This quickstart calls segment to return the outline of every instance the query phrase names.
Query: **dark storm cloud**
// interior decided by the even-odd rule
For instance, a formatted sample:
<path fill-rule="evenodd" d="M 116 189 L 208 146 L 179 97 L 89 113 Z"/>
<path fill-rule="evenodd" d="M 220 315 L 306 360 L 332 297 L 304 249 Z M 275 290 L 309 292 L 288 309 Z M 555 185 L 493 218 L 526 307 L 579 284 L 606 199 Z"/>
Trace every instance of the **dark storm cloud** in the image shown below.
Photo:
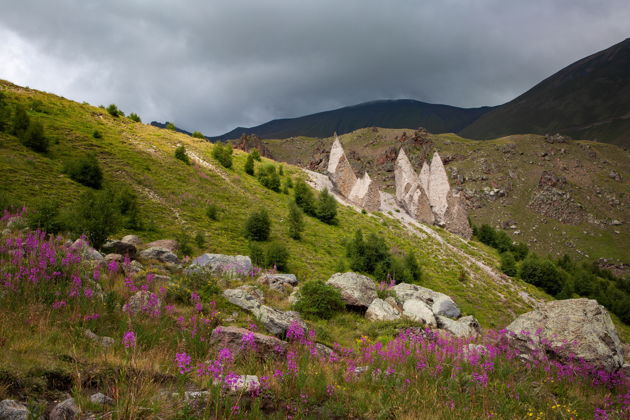
<path fill-rule="evenodd" d="M 219 134 L 238 125 L 255 125 L 274 118 L 295 116 L 380 98 L 413 98 L 429 102 L 466 106 L 496 105 L 511 99 L 569 63 L 629 37 L 630 3 L 626 0 L 530 0 L 526 1 L 484 0 L 385 1 L 355 0 L 282 1 L 136 0 L 102 1 L 92 0 L 0 0 L 0 78 L 94 104 L 117 103 L 122 109 L 139 113 L 146 120 L 170 120 L 190 130 L 199 129 L 208 134 Z"/>

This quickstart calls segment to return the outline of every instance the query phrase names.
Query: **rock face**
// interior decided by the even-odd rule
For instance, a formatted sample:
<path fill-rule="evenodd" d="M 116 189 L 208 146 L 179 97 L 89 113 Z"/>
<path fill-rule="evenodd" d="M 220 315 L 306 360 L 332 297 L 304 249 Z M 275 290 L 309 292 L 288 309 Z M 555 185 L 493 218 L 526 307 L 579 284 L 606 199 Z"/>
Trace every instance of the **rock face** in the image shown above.
<path fill-rule="evenodd" d="M 462 313 L 451 297 L 442 293 L 420 286 L 406 283 L 401 283 L 393 287 L 398 299 L 403 303 L 410 299 L 417 299 L 422 301 L 427 304 L 435 315 L 445 316 L 451 318 L 458 318 Z"/>
<path fill-rule="evenodd" d="M 532 352 L 541 351 L 561 359 L 568 359 L 572 354 L 599 368 L 609 371 L 615 371 L 621 368 L 624 362 L 623 357 L 622 346 L 608 312 L 594 300 L 583 298 L 545 302 L 537 309 L 520 316 L 506 328 L 515 334 L 509 339 L 517 348 L 527 354 Z"/>
<path fill-rule="evenodd" d="M 435 151 L 430 167 L 425 161 L 418 176 L 414 170 L 403 148 L 401 148 L 396 162 L 395 169 L 396 200 L 406 211 L 412 217 L 425 224 L 436 224 L 455 234 L 469 239 L 472 235 L 472 230 L 469 224 L 466 206 L 465 197 L 451 189 L 445 169 L 439 154 Z"/>
<path fill-rule="evenodd" d="M 217 327 L 212 332 L 209 344 L 220 349 L 226 347 L 231 350 L 232 354 L 236 356 L 244 351 L 255 351 L 258 355 L 263 357 L 270 356 L 280 356 L 286 353 L 288 343 L 275 337 L 249 331 L 243 328 L 235 327 Z M 252 338 L 253 345 L 244 344 L 247 340 L 242 339 L 245 336 Z"/>
<path fill-rule="evenodd" d="M 350 201 L 371 212 L 380 210 L 380 194 L 378 189 L 366 171 L 363 176 L 356 181 L 348 197 Z"/>
<path fill-rule="evenodd" d="M 49 420 L 71 420 L 78 419 L 81 413 L 80 408 L 76 404 L 73 398 L 69 398 L 55 406 L 49 415 Z"/>
<path fill-rule="evenodd" d="M 104 252 L 123 255 L 123 256 L 127 256 L 132 259 L 136 257 L 137 250 L 135 245 L 121 240 L 116 240 L 114 241 L 108 241 L 104 244 L 102 248 Z"/>
<path fill-rule="evenodd" d="M 160 247 L 150 247 L 137 254 L 141 259 L 148 260 L 157 260 L 166 263 L 179 264 L 180 262 L 179 258 L 171 251 L 169 249 Z"/>
<path fill-rule="evenodd" d="M 343 299 L 347 305 L 367 309 L 373 301 L 377 298 L 376 285 L 372 279 L 363 275 L 352 272 L 337 273 L 330 277 L 326 283 L 340 290 Z"/>
<path fill-rule="evenodd" d="M 477 337 L 481 333 L 479 322 L 472 316 L 468 316 L 455 320 L 442 316 L 437 315 L 436 318 L 437 324 L 439 328 L 445 330 L 459 338 Z"/>
<path fill-rule="evenodd" d="M 434 315 L 430 307 L 425 303 L 421 300 L 417 299 L 409 299 L 404 302 L 403 307 L 403 315 L 411 320 L 421 322 L 429 326 L 433 327 L 437 327 L 437 323 Z"/>
<path fill-rule="evenodd" d="M 188 270 L 196 270 L 201 269 L 216 273 L 220 273 L 234 275 L 247 275 L 252 271 L 253 267 L 250 257 L 238 255 L 235 256 L 219 254 L 212 254 L 206 253 L 194 259 Z"/>
<path fill-rule="evenodd" d="M 387 321 L 396 320 L 401 318 L 401 314 L 399 310 L 386 301 L 379 298 L 375 298 L 368 308 L 365 315 L 368 320 L 375 321 Z"/>
<path fill-rule="evenodd" d="M 29 417 L 29 410 L 24 406 L 16 401 L 7 399 L 0 402 L 0 420 L 27 420 Z"/>

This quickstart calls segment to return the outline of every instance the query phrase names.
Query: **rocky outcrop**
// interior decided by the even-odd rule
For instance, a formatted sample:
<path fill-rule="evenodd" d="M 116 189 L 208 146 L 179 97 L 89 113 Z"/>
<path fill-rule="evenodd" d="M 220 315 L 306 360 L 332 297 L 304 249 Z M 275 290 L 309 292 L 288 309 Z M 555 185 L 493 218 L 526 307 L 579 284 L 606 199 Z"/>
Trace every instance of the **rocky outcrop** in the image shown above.
<path fill-rule="evenodd" d="M 401 318 L 401 314 L 399 310 L 394 306 L 382 299 L 376 297 L 369 306 L 367 310 L 365 315 L 368 320 L 375 321 L 389 321 L 396 320 Z"/>
<path fill-rule="evenodd" d="M 612 372 L 620 369 L 624 362 L 621 343 L 611 319 L 606 309 L 594 300 L 583 298 L 545 302 L 535 310 L 521 315 L 506 328 L 514 334 L 508 335 L 512 345 L 526 354 L 543 353 L 559 359 L 571 359 L 573 356 L 584 360 L 592 365 Z"/>
<path fill-rule="evenodd" d="M 428 326 L 433 327 L 437 327 L 437 323 L 434 314 L 431 309 L 426 303 L 421 300 L 417 299 L 409 299 L 404 302 L 403 307 L 403 316 L 414 321 L 421 322 Z"/>
<path fill-rule="evenodd" d="M 23 405 L 13 400 L 8 399 L 0 401 L 0 420 L 27 420 L 30 414 L 29 410 Z"/>
<path fill-rule="evenodd" d="M 399 301 L 403 302 L 403 304 L 410 299 L 414 299 L 421 300 L 429 306 L 434 314 L 456 319 L 462 313 L 450 296 L 417 285 L 405 283 L 401 283 L 393 287 L 393 289 Z"/>
<path fill-rule="evenodd" d="M 438 328 L 442 329 L 450 333 L 456 337 L 461 338 L 477 337 L 481 331 L 478 321 L 472 316 L 468 316 L 455 320 L 439 315 L 436 318 Z"/>
<path fill-rule="evenodd" d="M 294 274 L 278 274 L 264 273 L 256 280 L 260 284 L 267 285 L 270 289 L 275 290 L 280 292 L 284 292 L 291 291 L 293 287 L 298 284 L 298 280 Z"/>
<path fill-rule="evenodd" d="M 170 250 L 166 248 L 158 247 L 150 247 L 138 253 L 138 257 L 144 260 L 156 260 L 165 263 L 179 264 L 180 262 L 179 258 Z"/>
<path fill-rule="evenodd" d="M 472 235 L 472 230 L 468 221 L 468 216 L 466 208 L 466 200 L 463 194 L 457 193 L 451 189 L 445 169 L 439 154 L 435 151 L 430 167 L 425 161 L 418 176 L 414 170 L 403 148 L 401 148 L 395 166 L 395 176 L 396 198 L 398 203 L 411 217 L 425 224 L 436 224 L 455 234 L 469 239 Z"/>
<path fill-rule="evenodd" d="M 188 270 L 191 271 L 208 271 L 214 273 L 218 273 L 232 275 L 247 275 L 252 272 L 253 266 L 250 257 L 246 256 L 236 255 L 237 256 L 218 254 L 212 254 L 206 253 L 194 259 Z"/>
<path fill-rule="evenodd" d="M 130 243 L 120 240 L 116 240 L 112 241 L 108 241 L 103 245 L 102 250 L 107 253 L 119 254 L 123 256 L 127 256 L 132 259 L 136 257 L 137 250 L 136 246 Z"/>
<path fill-rule="evenodd" d="M 243 328 L 235 327 L 225 327 L 221 326 L 213 330 L 208 344 L 218 349 L 227 348 L 236 356 L 245 351 L 252 351 L 262 357 L 277 356 L 285 355 L 288 343 L 275 337 L 258 333 L 252 332 Z M 246 335 L 248 340 L 243 340 Z"/>
<path fill-rule="evenodd" d="M 83 240 L 84 239 L 79 238 L 71 245 L 71 249 L 79 253 L 85 260 L 94 261 L 102 261 L 104 258 L 102 254 L 90 246 L 87 241 Z"/>
<path fill-rule="evenodd" d="M 168 239 L 160 239 L 162 240 L 157 240 L 149 243 L 147 244 L 147 248 L 154 247 L 164 248 L 174 253 L 175 252 L 179 249 L 179 246 L 176 240 Z"/>
<path fill-rule="evenodd" d="M 326 283 L 340 290 L 343 299 L 347 305 L 359 308 L 367 309 L 370 305 L 377 297 L 376 284 L 372 279 L 363 275 L 352 272 L 337 273 L 330 277 Z"/>
<path fill-rule="evenodd" d="M 70 420 L 79 419 L 81 412 L 80 408 L 76 404 L 74 398 L 68 398 L 55 406 L 52 410 L 49 415 L 49 420 Z"/>
<path fill-rule="evenodd" d="M 140 290 L 130 297 L 127 302 L 123 307 L 124 311 L 130 314 L 134 314 L 143 313 L 151 315 L 157 315 L 160 313 L 162 306 L 162 301 L 156 294 L 145 290 Z"/>
<path fill-rule="evenodd" d="M 349 201 L 369 211 L 378 211 L 380 207 L 380 194 L 378 189 L 366 171 L 363 176 L 356 181 L 348 197 Z"/>
<path fill-rule="evenodd" d="M 260 290 L 252 286 L 245 285 L 234 289 L 226 289 L 223 293 L 224 297 L 231 303 L 251 313 L 255 316 L 258 317 L 260 309 L 264 301 L 264 295 Z"/>
<path fill-rule="evenodd" d="M 137 246 L 141 244 L 142 242 L 140 238 L 136 235 L 126 235 L 120 240 L 123 242 Z"/>

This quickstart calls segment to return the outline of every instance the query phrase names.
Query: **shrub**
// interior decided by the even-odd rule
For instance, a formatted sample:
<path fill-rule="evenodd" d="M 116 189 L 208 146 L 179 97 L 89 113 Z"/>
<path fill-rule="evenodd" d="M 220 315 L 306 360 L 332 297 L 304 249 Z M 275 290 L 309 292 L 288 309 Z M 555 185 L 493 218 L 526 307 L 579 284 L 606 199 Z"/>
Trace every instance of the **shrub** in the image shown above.
<path fill-rule="evenodd" d="M 313 193 L 311 189 L 302 179 L 298 179 L 295 184 L 294 191 L 294 195 L 296 204 L 307 214 L 311 216 L 316 216 L 316 208 L 315 201 Z"/>
<path fill-rule="evenodd" d="M 211 220 L 218 220 L 218 216 L 219 210 L 218 206 L 214 204 L 209 204 L 206 209 L 206 213 L 207 217 Z"/>
<path fill-rule="evenodd" d="M 98 130 L 94 130 L 92 136 L 96 139 L 101 139 L 103 137 L 102 133 Z"/>
<path fill-rule="evenodd" d="M 350 263 L 350 268 L 355 271 L 370 273 L 375 273 L 378 265 L 387 264 L 387 261 L 390 257 L 389 248 L 382 237 L 373 233 L 369 234 L 365 241 L 361 230 L 357 230 L 353 239 L 346 245 L 346 253 Z"/>
<path fill-rule="evenodd" d="M 513 246 L 513 242 L 509 235 L 505 231 L 501 230 L 496 230 L 494 237 L 494 247 L 500 252 L 506 252 L 511 250 Z"/>
<path fill-rule="evenodd" d="M 529 248 L 528 248 L 527 244 L 519 242 L 518 243 L 514 243 L 511 249 L 511 251 L 513 254 L 515 259 L 518 261 L 525 259 L 529 252 Z"/>
<path fill-rule="evenodd" d="M 25 109 L 22 105 L 16 105 L 15 112 L 13 117 L 12 132 L 15 136 L 20 137 L 25 133 L 28 128 L 30 124 L 30 119 Z"/>
<path fill-rule="evenodd" d="M 175 236 L 178 246 L 178 253 L 182 256 L 190 256 L 194 253 L 191 245 L 191 239 L 187 232 L 181 231 Z"/>
<path fill-rule="evenodd" d="M 327 187 L 319 194 L 319 199 L 317 205 L 317 218 L 323 222 L 329 224 L 336 224 L 337 207 L 337 203 L 334 197 L 329 193 Z"/>
<path fill-rule="evenodd" d="M 481 242 L 492 247 L 495 247 L 495 240 L 496 232 L 490 225 L 484 224 L 477 230 L 477 237 L 479 240 Z"/>
<path fill-rule="evenodd" d="M 232 168 L 232 158 L 233 150 L 231 146 L 222 144 L 224 143 L 216 142 L 213 148 L 212 153 L 213 158 L 217 160 L 220 164 L 226 168 Z"/>
<path fill-rule="evenodd" d="M 119 208 L 122 218 L 122 223 L 125 228 L 139 230 L 143 228 L 143 224 L 138 203 L 137 196 L 130 188 L 126 187 L 120 192 L 118 200 L 119 202 Z"/>
<path fill-rule="evenodd" d="M 278 166 L 278 175 L 280 176 L 284 176 L 284 171 L 283 166 L 284 165 L 280 164 Z"/>
<path fill-rule="evenodd" d="M 287 177 L 285 181 L 285 187 L 288 189 L 293 188 L 293 183 L 291 178 L 289 177 Z"/>
<path fill-rule="evenodd" d="M 290 200 L 288 206 L 289 213 L 288 216 L 288 231 L 289 235 L 292 239 L 299 240 L 304 229 L 304 224 L 303 215 L 301 210 L 293 200 Z"/>
<path fill-rule="evenodd" d="M 311 280 L 306 282 L 300 287 L 299 298 L 293 308 L 298 311 L 307 319 L 321 318 L 322 319 L 331 319 L 337 312 L 342 311 L 345 307 L 340 291 L 334 287 L 326 284 L 324 282 Z"/>
<path fill-rule="evenodd" d="M 98 162 L 98 161 L 94 155 L 91 154 L 66 162 L 64 171 L 71 179 L 84 185 L 96 189 L 100 189 L 102 184 L 103 176 L 102 171 Z"/>
<path fill-rule="evenodd" d="M 247 158 L 246 162 L 244 166 L 244 170 L 246 173 L 250 175 L 254 175 L 254 160 L 251 154 L 249 154 Z"/>
<path fill-rule="evenodd" d="M 20 135 L 20 140 L 22 144 L 31 149 L 37 152 L 43 153 L 48 151 L 49 144 L 48 140 L 44 135 L 43 125 L 39 121 L 31 122 L 25 132 Z"/>
<path fill-rule="evenodd" d="M 167 129 L 172 131 L 176 131 L 176 127 L 173 123 L 169 122 L 166 122 L 165 127 Z"/>
<path fill-rule="evenodd" d="M 404 259 L 404 263 L 406 268 L 409 272 L 411 276 L 411 282 L 420 282 L 422 279 L 422 269 L 418 263 L 414 253 L 412 252 L 408 252 Z"/>
<path fill-rule="evenodd" d="M 279 242 L 272 242 L 267 248 L 265 252 L 265 267 L 274 267 L 280 271 L 286 271 L 289 257 L 289 253 L 288 250 L 284 244 Z"/>
<path fill-rule="evenodd" d="M 279 192 L 280 190 L 280 179 L 276 171 L 276 167 L 271 164 L 267 164 L 260 168 L 258 172 L 257 177 L 260 183 L 265 187 L 274 191 Z"/>
<path fill-rule="evenodd" d="M 261 161 L 261 157 L 259 151 L 255 148 L 253 148 L 250 153 L 250 154 L 253 158 L 255 160 L 260 162 Z"/>
<path fill-rule="evenodd" d="M 4 92 L 0 92 L 0 132 L 7 129 L 10 117 L 10 109 L 6 101 Z"/>
<path fill-rule="evenodd" d="M 200 131 L 195 131 L 192 133 L 192 137 L 202 139 L 206 138 L 205 137 Z"/>
<path fill-rule="evenodd" d="M 185 164 L 190 165 L 190 160 L 186 152 L 185 145 L 181 145 L 176 148 L 175 153 L 175 158 L 180 160 L 185 163 Z"/>
<path fill-rule="evenodd" d="M 118 117 L 123 114 L 121 110 L 119 110 L 115 104 L 110 104 L 106 109 L 109 114 L 114 117 Z"/>
<path fill-rule="evenodd" d="M 533 256 L 525 259 L 522 264 L 520 270 L 520 278 L 527 282 L 541 288 L 553 296 L 556 296 L 562 289 L 566 280 L 564 274 L 556 267 L 554 263 L 548 260 L 541 260 Z"/>
<path fill-rule="evenodd" d="M 30 229 L 39 229 L 49 234 L 56 234 L 65 229 L 60 218 L 60 204 L 58 201 L 46 199 L 39 199 L 27 213 L 27 223 Z"/>
<path fill-rule="evenodd" d="M 133 121 L 136 122 L 141 123 L 142 121 L 139 115 L 135 113 L 131 113 L 128 118 Z"/>
<path fill-rule="evenodd" d="M 108 236 L 116 232 L 120 225 L 120 213 L 117 205 L 116 194 L 109 189 L 98 191 L 89 190 L 81 196 L 75 206 L 71 210 L 70 218 L 72 225 L 72 230 L 78 234 L 84 234 L 93 246 L 98 248 L 105 242 Z"/>
<path fill-rule="evenodd" d="M 249 244 L 249 255 L 252 261 L 252 264 L 258 267 L 263 267 L 265 263 L 265 252 L 263 248 L 258 244 L 254 242 Z"/>
<path fill-rule="evenodd" d="M 200 249 L 203 249 L 205 246 L 205 237 L 203 233 L 201 232 L 197 232 L 194 239 L 195 241 L 196 246 Z"/>
<path fill-rule="evenodd" d="M 269 238 L 271 227 L 271 222 L 268 213 L 265 209 L 261 209 L 251 214 L 246 223 L 245 228 L 245 237 L 251 240 L 258 241 L 265 241 Z"/>
<path fill-rule="evenodd" d="M 517 272 L 516 259 L 515 261 L 514 255 L 510 252 L 503 252 L 500 256 L 501 265 L 500 268 L 502 272 L 511 277 L 516 276 Z"/>

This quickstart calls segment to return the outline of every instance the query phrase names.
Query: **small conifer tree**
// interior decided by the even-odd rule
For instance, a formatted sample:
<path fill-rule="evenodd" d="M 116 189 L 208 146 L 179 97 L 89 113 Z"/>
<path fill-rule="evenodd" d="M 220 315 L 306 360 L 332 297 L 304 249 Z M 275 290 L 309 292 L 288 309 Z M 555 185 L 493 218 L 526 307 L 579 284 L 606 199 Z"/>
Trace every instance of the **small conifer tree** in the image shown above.
<path fill-rule="evenodd" d="M 246 162 L 244 166 L 244 170 L 247 174 L 252 175 L 254 175 L 254 159 L 250 153 L 247 158 Z"/>
<path fill-rule="evenodd" d="M 245 237 L 251 240 L 258 241 L 266 241 L 269 237 L 271 229 L 271 221 L 267 211 L 264 209 L 260 209 L 251 214 L 246 223 L 245 228 Z"/>
<path fill-rule="evenodd" d="M 317 215 L 318 219 L 328 224 L 333 224 L 336 222 L 337 208 L 337 203 L 334 197 L 329 193 L 326 187 L 320 194 L 317 206 Z"/>
<path fill-rule="evenodd" d="M 288 207 L 289 210 L 288 221 L 289 236 L 295 240 L 299 240 L 304 229 L 304 224 L 303 215 L 301 209 L 297 205 L 294 200 L 290 200 Z"/>

